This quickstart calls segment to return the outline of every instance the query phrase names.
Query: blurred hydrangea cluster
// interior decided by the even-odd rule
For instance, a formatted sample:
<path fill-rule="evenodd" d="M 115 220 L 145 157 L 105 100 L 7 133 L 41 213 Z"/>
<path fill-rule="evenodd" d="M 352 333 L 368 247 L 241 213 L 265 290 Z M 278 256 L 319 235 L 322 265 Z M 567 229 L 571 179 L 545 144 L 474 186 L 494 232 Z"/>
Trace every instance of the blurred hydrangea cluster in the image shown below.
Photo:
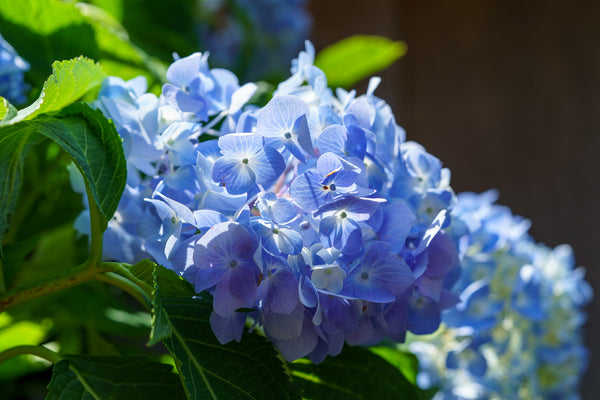
<path fill-rule="evenodd" d="M 4 97 L 10 102 L 16 104 L 22 104 L 26 101 L 25 93 L 27 86 L 24 82 L 24 73 L 29 70 L 29 64 L 19 56 L 11 45 L 0 35 L 0 96 Z"/>
<path fill-rule="evenodd" d="M 440 325 L 441 311 L 458 303 L 458 297 L 447 288 L 446 277 L 459 266 L 457 243 L 442 229 L 450 223 L 449 210 L 455 198 L 449 183 L 450 173 L 419 144 L 405 141 L 405 134 L 396 122 L 389 105 L 373 94 L 380 80 L 373 77 L 366 94 L 328 89 L 325 74 L 313 65 L 314 50 L 310 42 L 293 62 L 291 77 L 280 83 L 269 102 L 261 107 L 248 103 L 258 87 L 252 83 L 240 85 L 235 75 L 224 69 L 209 69 L 206 54 L 197 53 L 172 63 L 160 97 L 147 93 L 143 77 L 126 82 L 118 78 L 107 78 L 95 105 L 113 120 L 123 141 L 128 167 L 128 181 L 122 200 L 105 234 L 104 258 L 131 263 L 148 257 L 178 273 L 194 285 L 197 292 L 208 291 L 214 298 L 210 324 L 221 344 L 241 338 L 248 316 L 279 349 L 287 361 L 307 356 L 316 362 L 340 352 L 344 344 L 371 345 L 385 338 L 403 342 L 407 330 L 417 334 L 433 333 Z M 87 226 L 85 212 L 75 224 L 84 232 Z"/>
<path fill-rule="evenodd" d="M 279 79 L 288 68 L 289 62 L 303 47 L 303 39 L 310 33 L 311 19 L 306 9 L 307 0 L 203 0 L 198 4 L 200 47 L 210 51 L 212 64 L 232 69 L 241 80 Z"/>
<path fill-rule="evenodd" d="M 482 194 L 461 193 L 453 210 L 453 221 L 449 231 L 459 244 L 461 258 L 462 274 L 456 278 L 454 288 L 460 292 L 461 301 L 456 308 L 444 312 L 442 328 L 426 340 L 419 338 L 408 346 L 419 358 L 422 369 L 418 380 L 422 387 L 442 387 L 434 399 L 578 399 L 577 385 L 586 366 L 588 355 L 579 330 L 586 318 L 581 308 L 592 298 L 592 289 L 584 279 L 584 269 L 575 267 L 572 250 L 568 245 L 562 245 L 552 249 L 537 243 L 528 235 L 529 221 L 511 214 L 510 209 L 494 204 L 498 193 L 490 191 Z"/>

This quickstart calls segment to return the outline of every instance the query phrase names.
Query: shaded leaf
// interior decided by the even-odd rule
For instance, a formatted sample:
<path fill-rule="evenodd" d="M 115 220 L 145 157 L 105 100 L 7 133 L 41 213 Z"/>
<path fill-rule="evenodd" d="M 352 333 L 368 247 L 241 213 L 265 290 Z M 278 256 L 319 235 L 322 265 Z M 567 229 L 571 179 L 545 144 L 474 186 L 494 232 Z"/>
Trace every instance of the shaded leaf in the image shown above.
<path fill-rule="evenodd" d="M 173 271 L 156 264 L 149 259 L 145 259 L 135 264 L 127 267 L 134 276 L 143 281 L 153 288 L 152 297 L 152 320 L 150 337 L 147 345 L 152 346 L 172 334 L 169 318 L 162 305 L 162 296 L 179 297 L 190 297 L 196 294 L 191 284 Z"/>
<path fill-rule="evenodd" d="M 171 297 L 188 296 L 192 296 L 196 295 L 192 285 L 187 281 L 173 271 L 155 263 L 149 259 L 145 259 L 133 265 L 124 264 L 134 276 L 151 286 L 160 285 L 162 295 Z"/>
<path fill-rule="evenodd" d="M 383 359 L 364 348 L 346 346 L 339 356 L 326 358 L 321 364 L 316 365 L 306 359 L 302 359 L 290 364 L 294 380 L 303 390 L 302 395 L 304 399 L 327 400 L 344 399 L 412 400 L 419 399 L 419 394 L 417 388 L 407 380 L 400 371 Z"/>
<path fill-rule="evenodd" d="M 229 400 L 244 399 L 299 399 L 298 391 L 284 371 L 284 365 L 272 345 L 264 338 L 255 334 L 244 335 L 240 343 L 235 342 L 222 345 L 217 341 L 210 327 L 209 318 L 212 308 L 212 299 L 208 296 L 205 298 L 162 298 L 162 304 L 172 325 L 173 334 L 163 341 L 178 361 L 177 365 L 191 399 L 225 399 Z"/>
<path fill-rule="evenodd" d="M 409 352 L 399 350 L 395 348 L 387 347 L 372 347 L 370 350 L 388 362 L 399 370 L 406 378 L 410 383 L 416 384 L 416 379 L 419 369 L 419 365 L 417 357 L 413 354 Z"/>
<path fill-rule="evenodd" d="M 3 278 L 7 289 L 11 287 L 17 276 L 27 256 L 37 245 L 40 239 L 40 235 L 35 235 L 29 239 L 8 245 L 3 248 L 4 259 L 0 260 L 1 267 L 0 272 L 4 274 Z"/>
<path fill-rule="evenodd" d="M 99 110 L 93 110 L 82 102 L 70 106 L 59 112 L 40 116 L 30 121 L 24 121 L 11 125 L 0 127 L 0 227 L 0 241 L 4 235 L 9 215 L 14 209 L 21 182 L 22 164 L 23 159 L 30 147 L 38 143 L 45 137 L 52 139 L 71 156 L 89 184 L 90 192 L 102 215 L 101 230 L 105 229 L 108 219 L 112 217 L 120 199 L 126 180 L 125 160 L 121 140 L 112 123 L 107 120 Z"/>
<path fill-rule="evenodd" d="M 185 395 L 178 376 L 170 372 L 172 366 L 147 361 L 144 357 L 135 356 L 117 357 L 69 356 L 56 364 L 53 369 L 53 375 L 48 387 L 49 391 L 46 399 L 50 400 L 93 399 L 168 399 L 172 400 L 185 399 Z"/>
<path fill-rule="evenodd" d="M 355 35 L 328 46 L 318 53 L 315 59 L 315 65 L 325 72 L 329 86 L 349 88 L 361 80 L 386 68 L 405 54 L 407 48 L 405 43 L 379 36 Z"/>

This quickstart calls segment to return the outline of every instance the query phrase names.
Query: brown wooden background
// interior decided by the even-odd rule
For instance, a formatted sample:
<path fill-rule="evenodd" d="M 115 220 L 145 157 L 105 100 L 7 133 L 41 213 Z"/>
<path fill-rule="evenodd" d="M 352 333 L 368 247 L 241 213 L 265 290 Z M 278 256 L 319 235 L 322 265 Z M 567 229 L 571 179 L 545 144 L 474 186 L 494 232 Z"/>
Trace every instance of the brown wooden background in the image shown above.
<path fill-rule="evenodd" d="M 318 49 L 337 40 L 358 33 L 383 35 L 406 42 L 410 48 L 406 56 L 382 74 L 383 81 L 376 94 L 391 103 L 399 122 L 407 131 L 407 137 L 422 144 L 452 170 L 452 184 L 456 191 L 483 191 L 493 187 L 501 190 L 500 202 L 534 222 L 531 232 L 536 239 L 551 246 L 568 243 L 573 246 L 578 264 L 586 266 L 587 276 L 600 298 L 600 232 L 600 2 L 565 1 L 489 0 L 444 1 L 438 0 L 312 0 L 310 7 L 314 20 L 313 41 Z M 586 327 L 586 341 L 592 352 L 591 363 L 582 386 L 583 399 L 597 398 L 597 380 L 600 376 L 600 312 L 597 300 L 588 307 L 589 321 Z"/>

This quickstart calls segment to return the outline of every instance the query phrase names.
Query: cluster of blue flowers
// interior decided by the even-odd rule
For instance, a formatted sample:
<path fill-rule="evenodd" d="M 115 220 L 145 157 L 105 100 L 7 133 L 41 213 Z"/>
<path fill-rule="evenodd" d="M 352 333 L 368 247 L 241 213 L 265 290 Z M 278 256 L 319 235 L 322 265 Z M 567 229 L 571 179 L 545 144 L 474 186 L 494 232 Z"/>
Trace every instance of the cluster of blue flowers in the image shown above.
<path fill-rule="evenodd" d="M 25 102 L 26 98 L 25 94 L 27 87 L 24 81 L 24 73 L 29 70 L 29 64 L 19 56 L 11 45 L 0 35 L 0 96 L 4 97 L 10 102 L 14 104 L 21 104 Z"/>
<path fill-rule="evenodd" d="M 552 249 L 537 243 L 527 234 L 530 225 L 529 221 L 513 215 L 509 209 L 493 204 L 498 196 L 493 190 L 479 195 L 468 193 L 459 194 L 449 232 L 460 244 L 462 274 L 455 281 L 454 288 L 460 292 L 461 302 L 454 308 L 443 313 L 443 327 L 428 339 L 418 338 L 409 347 L 420 359 L 422 370 L 419 383 L 426 387 L 439 385 L 442 389 L 434 399 L 578 399 L 577 385 L 586 366 L 587 350 L 583 344 L 580 329 L 586 317 L 581 308 L 592 298 L 592 289 L 584 279 L 584 269 L 574 267 L 572 249 L 565 244 Z"/>
<path fill-rule="evenodd" d="M 311 19 L 306 10 L 307 0 L 200 0 L 199 5 L 199 21 L 198 28 L 201 48 L 207 49 L 211 55 L 211 63 L 234 70 L 239 78 L 244 80 L 277 79 L 283 76 L 288 68 L 289 62 L 303 47 L 303 39 L 310 33 Z"/>
<path fill-rule="evenodd" d="M 197 53 L 172 63 L 160 97 L 147 93 L 143 77 L 126 82 L 118 78 L 107 78 L 95 105 L 113 120 L 123 141 L 128 167 L 128 181 L 122 200 L 105 234 L 104 258 L 131 263 L 149 257 L 192 282 L 198 292 L 207 291 L 214 297 L 210 323 L 219 342 L 239 341 L 249 316 L 289 361 L 308 355 L 315 363 L 340 352 L 344 344 L 371 345 L 385 338 L 403 342 L 407 330 L 420 335 L 434 332 L 440 324 L 442 310 L 454 306 L 459 300 L 444 284 L 449 273 L 456 270 L 459 262 L 456 242 L 443 229 L 450 223 L 449 210 L 455 199 L 449 184 L 450 173 L 419 144 L 405 141 L 404 131 L 397 125 L 389 105 L 373 94 L 380 80 L 373 77 L 366 94 L 328 89 L 325 74 L 313 65 L 314 50 L 310 42 L 293 62 L 291 77 L 280 83 L 271 100 L 262 107 L 249 104 L 257 86 L 252 83 L 241 85 L 231 71 L 209 68 L 206 54 Z M 85 212 L 75 224 L 85 232 Z"/>

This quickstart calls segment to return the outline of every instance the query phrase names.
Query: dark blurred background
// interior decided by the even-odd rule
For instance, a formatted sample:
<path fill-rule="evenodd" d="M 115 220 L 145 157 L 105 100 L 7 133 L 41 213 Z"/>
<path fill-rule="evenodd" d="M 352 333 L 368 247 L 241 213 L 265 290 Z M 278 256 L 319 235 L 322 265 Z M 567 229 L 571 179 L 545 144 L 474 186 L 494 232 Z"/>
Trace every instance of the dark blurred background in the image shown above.
<path fill-rule="evenodd" d="M 400 124 L 406 129 L 408 138 L 422 144 L 452 170 L 452 185 L 456 192 L 498 189 L 501 195 L 499 203 L 510 206 L 515 214 L 523 215 L 532 221 L 531 235 L 550 246 L 568 243 L 574 248 L 577 264 L 586 267 L 588 279 L 600 299 L 600 272 L 598 267 L 600 207 L 600 2 L 566 1 L 470 0 L 454 2 L 447 1 L 389 0 L 312 0 L 310 6 L 314 20 L 313 40 L 317 49 L 353 34 L 379 34 L 408 43 L 408 54 L 381 75 L 383 82 L 375 93 L 390 103 Z M 588 308 L 589 317 L 585 331 L 586 341 L 591 351 L 590 365 L 581 387 L 583 399 L 598 398 L 596 378 L 600 377 L 600 342 L 593 339 L 600 337 L 600 307 L 596 299 Z"/>

